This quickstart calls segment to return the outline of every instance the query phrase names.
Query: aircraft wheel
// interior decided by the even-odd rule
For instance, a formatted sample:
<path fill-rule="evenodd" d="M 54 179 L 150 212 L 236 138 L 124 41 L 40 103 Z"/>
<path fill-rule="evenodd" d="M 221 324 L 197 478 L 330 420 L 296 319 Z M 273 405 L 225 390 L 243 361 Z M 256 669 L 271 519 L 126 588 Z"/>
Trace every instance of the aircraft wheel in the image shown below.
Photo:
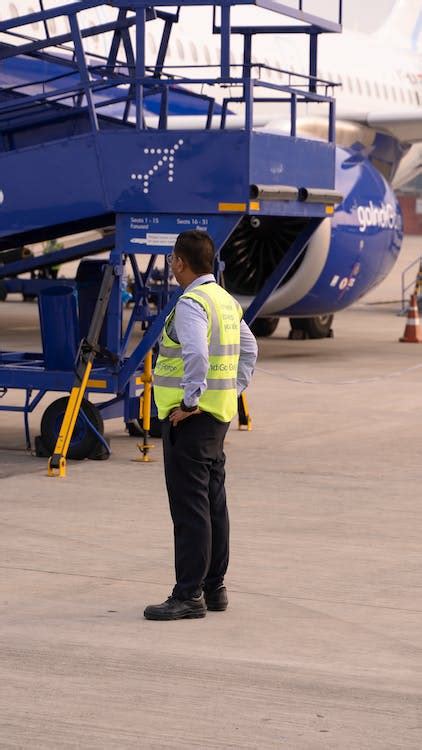
<path fill-rule="evenodd" d="M 5 301 L 7 297 L 7 289 L 5 284 L 3 283 L 5 282 L 0 281 L 0 301 Z"/>
<path fill-rule="evenodd" d="M 304 335 L 311 339 L 320 339 L 334 336 L 331 328 L 334 316 L 330 314 L 325 315 L 307 318 L 290 318 L 290 323 L 293 331 L 300 331 L 304 333 Z"/>
<path fill-rule="evenodd" d="M 138 418 L 127 423 L 126 424 L 127 429 L 130 436 L 139 437 L 143 437 L 144 433 L 142 423 Z M 150 436 L 154 438 L 162 438 L 162 428 L 161 421 L 156 417 L 151 417 L 150 424 Z"/>
<path fill-rule="evenodd" d="M 280 318 L 276 317 L 261 318 L 257 317 L 254 321 L 251 326 L 252 331 L 256 337 L 267 337 L 273 334 L 277 327 Z"/>
<path fill-rule="evenodd" d="M 53 453 L 68 402 L 68 397 L 66 396 L 58 399 L 51 404 L 44 413 L 41 422 L 41 435 L 42 441 L 50 455 Z M 83 417 L 79 414 L 75 427 L 67 456 L 69 459 L 80 460 L 87 458 L 96 451 L 101 444 L 97 437 Z M 102 417 L 97 407 L 85 399 L 83 399 L 81 408 L 94 428 L 103 436 L 104 426 Z"/>

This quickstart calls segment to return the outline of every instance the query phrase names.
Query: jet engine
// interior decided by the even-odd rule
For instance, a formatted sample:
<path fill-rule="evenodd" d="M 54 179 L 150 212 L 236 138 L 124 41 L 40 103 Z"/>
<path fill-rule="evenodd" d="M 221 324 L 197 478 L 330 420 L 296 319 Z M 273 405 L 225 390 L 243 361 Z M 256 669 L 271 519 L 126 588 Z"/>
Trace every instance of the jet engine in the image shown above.
<path fill-rule="evenodd" d="M 333 218 L 325 218 L 313 235 L 300 259 L 268 300 L 260 314 L 264 318 L 277 319 L 281 315 L 295 319 L 327 317 L 351 304 L 383 280 L 394 264 L 400 251 L 403 234 L 401 212 L 393 191 L 382 175 L 361 152 L 351 149 L 336 148 L 336 190 L 344 196 L 342 203 L 337 206 Z M 222 249 L 222 259 L 225 263 L 224 278 L 226 288 L 235 295 L 245 309 L 287 251 L 293 241 L 306 226 L 307 219 L 283 217 L 260 217 L 256 215 L 243 218 Z"/>

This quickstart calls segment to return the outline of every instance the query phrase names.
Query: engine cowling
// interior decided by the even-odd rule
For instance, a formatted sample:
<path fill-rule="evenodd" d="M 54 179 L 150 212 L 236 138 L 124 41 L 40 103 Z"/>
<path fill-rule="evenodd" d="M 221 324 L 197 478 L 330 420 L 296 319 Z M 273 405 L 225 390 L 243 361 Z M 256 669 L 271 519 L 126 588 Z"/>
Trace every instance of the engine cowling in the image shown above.
<path fill-rule="evenodd" d="M 394 264 L 399 254 L 403 235 L 401 214 L 398 202 L 390 186 L 376 168 L 358 152 L 351 149 L 336 148 L 336 188 L 344 197 L 343 201 L 336 209 L 332 219 L 325 219 L 311 238 L 304 254 L 283 282 L 267 301 L 260 315 L 317 316 L 338 311 L 350 305 L 383 280 Z M 248 216 L 243 219 L 222 250 L 222 258 L 225 262 L 225 283 L 228 290 L 235 294 L 245 309 L 298 234 L 303 230 L 307 220 L 293 218 Z"/>

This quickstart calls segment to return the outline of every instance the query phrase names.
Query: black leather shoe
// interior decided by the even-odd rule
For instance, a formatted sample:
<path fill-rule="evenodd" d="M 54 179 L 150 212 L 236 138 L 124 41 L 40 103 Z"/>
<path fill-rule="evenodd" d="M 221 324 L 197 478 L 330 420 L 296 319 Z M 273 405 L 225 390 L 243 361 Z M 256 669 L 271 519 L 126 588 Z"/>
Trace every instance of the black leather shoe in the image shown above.
<path fill-rule="evenodd" d="M 213 611 L 223 611 L 227 609 L 228 603 L 228 599 L 226 587 L 223 585 L 218 588 L 211 591 L 204 592 L 205 598 L 205 602 L 208 610 Z"/>
<path fill-rule="evenodd" d="M 206 609 L 203 596 L 194 599 L 184 600 L 179 600 L 171 595 L 166 601 L 161 604 L 147 606 L 144 612 L 144 618 L 151 620 L 166 620 L 189 619 L 206 617 Z"/>

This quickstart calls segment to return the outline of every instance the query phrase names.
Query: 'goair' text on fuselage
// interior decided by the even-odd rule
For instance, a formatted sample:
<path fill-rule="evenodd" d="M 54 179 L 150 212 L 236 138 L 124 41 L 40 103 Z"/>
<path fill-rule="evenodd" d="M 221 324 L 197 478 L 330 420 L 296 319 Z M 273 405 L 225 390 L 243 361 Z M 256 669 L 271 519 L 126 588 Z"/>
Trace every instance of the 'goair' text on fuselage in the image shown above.
<path fill-rule="evenodd" d="M 397 216 L 395 207 L 390 203 L 383 203 L 378 207 L 374 205 L 370 200 L 369 205 L 365 206 L 360 205 L 357 209 L 357 213 L 359 224 L 359 231 L 364 232 L 369 227 L 373 227 L 394 229 L 396 226 L 396 220 Z"/>

